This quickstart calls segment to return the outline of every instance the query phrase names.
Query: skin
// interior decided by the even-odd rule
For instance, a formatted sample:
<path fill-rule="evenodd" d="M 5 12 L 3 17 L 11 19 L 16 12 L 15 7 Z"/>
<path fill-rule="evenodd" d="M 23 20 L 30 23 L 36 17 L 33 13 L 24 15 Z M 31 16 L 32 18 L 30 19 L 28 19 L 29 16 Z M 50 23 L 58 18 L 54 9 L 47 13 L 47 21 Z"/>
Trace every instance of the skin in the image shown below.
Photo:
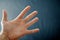
<path fill-rule="evenodd" d="M 40 30 L 38 28 L 30 30 L 26 29 L 35 23 L 39 20 L 38 17 L 36 17 L 30 21 L 30 19 L 34 17 L 38 12 L 36 11 L 34 11 L 23 19 L 24 15 L 28 12 L 31 7 L 29 6 L 28 6 L 23 10 L 22 11 L 15 19 L 14 19 L 10 21 L 9 22 L 7 18 L 7 14 L 6 10 L 3 10 L 3 13 L 1 14 L 3 14 L 1 23 L 3 24 L 3 32 L 5 32 L 6 33 L 8 38 L 11 40 L 17 40 L 18 38 L 23 36 L 27 34 L 30 34 L 38 32 Z"/>

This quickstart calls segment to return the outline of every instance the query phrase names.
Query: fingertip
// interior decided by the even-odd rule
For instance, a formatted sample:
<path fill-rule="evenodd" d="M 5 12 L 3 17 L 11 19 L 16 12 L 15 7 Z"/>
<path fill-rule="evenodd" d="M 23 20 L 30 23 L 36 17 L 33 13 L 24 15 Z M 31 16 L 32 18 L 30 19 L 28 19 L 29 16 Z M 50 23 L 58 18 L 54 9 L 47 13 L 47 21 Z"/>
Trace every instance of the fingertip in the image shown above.
<path fill-rule="evenodd" d="M 34 29 L 37 30 L 41 30 L 38 28 Z"/>
<path fill-rule="evenodd" d="M 6 14 L 6 10 L 4 8 L 2 11 L 3 14 Z"/>
<path fill-rule="evenodd" d="M 35 18 L 38 22 L 39 18 L 38 17 Z"/>
<path fill-rule="evenodd" d="M 29 4 L 27 7 L 31 8 L 31 6 Z"/>
<path fill-rule="evenodd" d="M 6 11 L 6 9 L 2 9 L 2 11 Z"/>
<path fill-rule="evenodd" d="M 35 29 L 35 32 L 38 32 L 39 30 L 39 28 Z"/>
<path fill-rule="evenodd" d="M 36 13 L 38 13 L 38 11 L 33 11 Z"/>

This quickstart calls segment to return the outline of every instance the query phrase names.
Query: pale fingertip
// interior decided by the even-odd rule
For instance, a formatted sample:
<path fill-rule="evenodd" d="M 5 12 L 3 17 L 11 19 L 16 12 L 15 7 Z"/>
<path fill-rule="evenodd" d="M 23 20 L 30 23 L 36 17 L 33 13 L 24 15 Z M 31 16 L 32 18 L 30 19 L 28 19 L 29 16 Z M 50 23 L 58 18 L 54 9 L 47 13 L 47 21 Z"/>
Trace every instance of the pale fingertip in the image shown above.
<path fill-rule="evenodd" d="M 31 12 L 34 14 L 38 14 L 38 12 L 36 11 Z"/>
<path fill-rule="evenodd" d="M 34 30 L 38 31 L 37 32 L 41 29 L 38 28 Z"/>
<path fill-rule="evenodd" d="M 6 15 L 6 10 L 4 8 L 2 11 L 3 16 L 4 15 Z"/>
<path fill-rule="evenodd" d="M 2 8 L 2 12 L 5 12 L 7 10 L 3 9 Z"/>
<path fill-rule="evenodd" d="M 36 13 L 38 13 L 38 11 L 33 11 Z"/>
<path fill-rule="evenodd" d="M 34 29 L 37 30 L 39 30 L 39 28 Z"/>
<path fill-rule="evenodd" d="M 39 32 L 39 29 L 35 29 L 31 32 L 34 33 Z"/>
<path fill-rule="evenodd" d="M 34 29 L 30 32 L 33 33 L 39 32 L 39 31 L 38 27 L 37 29 Z"/>
<path fill-rule="evenodd" d="M 38 22 L 39 18 L 38 17 L 35 18 Z"/>
<path fill-rule="evenodd" d="M 29 4 L 27 7 L 31 8 L 31 6 Z"/>

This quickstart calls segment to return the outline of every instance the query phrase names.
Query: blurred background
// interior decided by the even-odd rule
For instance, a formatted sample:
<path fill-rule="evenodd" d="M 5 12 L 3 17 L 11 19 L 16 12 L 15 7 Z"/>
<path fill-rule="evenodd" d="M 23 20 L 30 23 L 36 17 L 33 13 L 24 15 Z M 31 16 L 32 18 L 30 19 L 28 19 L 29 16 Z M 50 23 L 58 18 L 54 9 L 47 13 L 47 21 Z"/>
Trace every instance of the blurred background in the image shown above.
<path fill-rule="evenodd" d="M 30 11 L 23 17 L 25 17 L 29 14 L 35 10 L 38 11 L 38 15 L 35 16 L 38 17 L 39 17 L 39 21 L 27 29 L 31 29 L 38 28 L 41 30 L 39 32 L 34 34 L 26 35 L 23 37 L 19 39 L 22 40 L 60 40 L 60 31 L 59 33 L 60 29 L 60 24 L 59 26 L 60 22 L 60 16 L 59 18 L 60 14 L 59 10 L 60 11 L 59 5 L 59 1 L 57 0 L 0 0 L 0 22 L 1 22 L 2 14 L 2 10 L 5 9 L 7 10 L 8 16 L 9 21 L 10 20 L 14 19 L 17 15 L 19 15 L 20 12 L 28 5 L 32 6 L 31 7 Z M 1 30 L 1 24 L 0 25 L 0 32 Z"/>

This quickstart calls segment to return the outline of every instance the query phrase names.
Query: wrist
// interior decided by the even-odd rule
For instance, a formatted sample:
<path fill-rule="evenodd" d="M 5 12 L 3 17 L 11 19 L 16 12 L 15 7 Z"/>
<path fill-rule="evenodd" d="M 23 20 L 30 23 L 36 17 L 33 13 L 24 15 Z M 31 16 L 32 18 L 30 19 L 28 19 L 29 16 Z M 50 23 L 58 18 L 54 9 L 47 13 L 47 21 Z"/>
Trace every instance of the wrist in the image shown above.
<path fill-rule="evenodd" d="M 10 39 L 7 34 L 6 32 L 2 33 L 0 36 L 0 40 L 18 40 L 18 38 L 16 39 Z"/>
<path fill-rule="evenodd" d="M 4 33 L 0 35 L 0 40 L 9 40 L 9 39 L 6 33 L 4 31 Z"/>

